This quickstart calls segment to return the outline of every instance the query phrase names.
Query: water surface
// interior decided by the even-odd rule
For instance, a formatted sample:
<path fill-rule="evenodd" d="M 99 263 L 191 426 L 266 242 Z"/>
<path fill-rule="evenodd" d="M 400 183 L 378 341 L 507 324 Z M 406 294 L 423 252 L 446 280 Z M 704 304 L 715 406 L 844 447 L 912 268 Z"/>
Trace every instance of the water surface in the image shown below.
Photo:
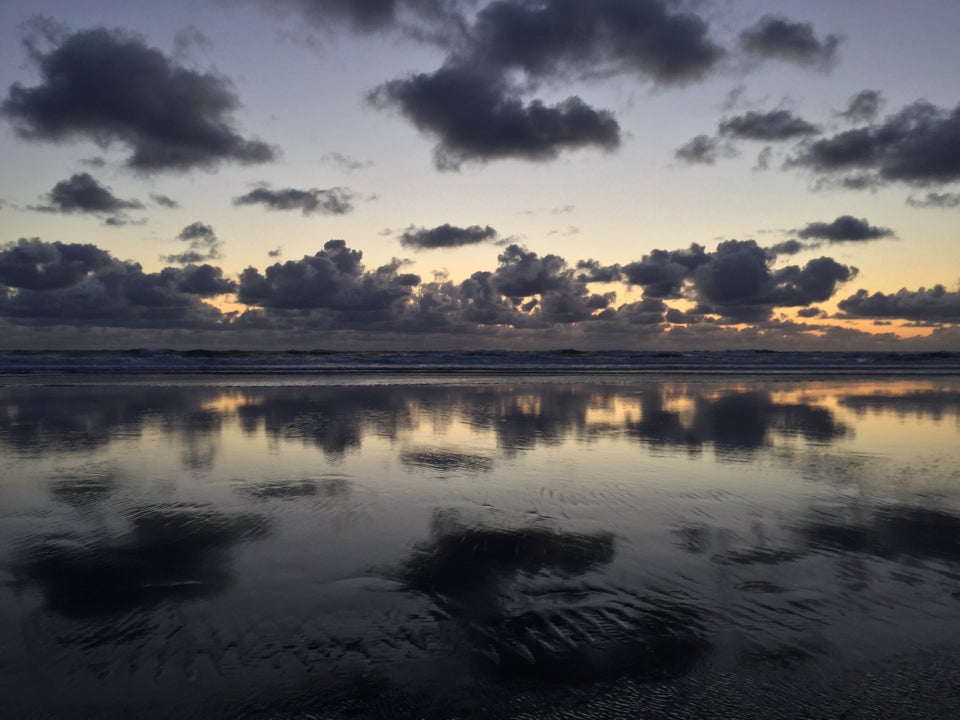
<path fill-rule="evenodd" d="M 558 377 L 512 381 L 502 377 L 419 377 L 390 385 L 364 377 L 238 383 L 225 379 L 112 382 L 104 377 L 57 386 L 21 379 L 0 387 L 0 692 L 9 717 L 659 717 L 901 717 L 949 715 L 960 703 L 960 385 L 956 378 L 761 380 L 726 378 Z"/>

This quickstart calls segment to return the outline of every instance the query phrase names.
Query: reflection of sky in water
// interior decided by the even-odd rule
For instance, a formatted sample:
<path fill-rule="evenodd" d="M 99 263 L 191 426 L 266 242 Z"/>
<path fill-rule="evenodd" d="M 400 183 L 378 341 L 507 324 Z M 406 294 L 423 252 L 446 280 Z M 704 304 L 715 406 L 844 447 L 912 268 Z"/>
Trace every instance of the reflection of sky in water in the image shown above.
<path fill-rule="evenodd" d="M 698 677 L 702 687 L 716 688 L 717 677 L 785 677 L 778 691 L 789 694 L 790 678 L 825 679 L 864 665 L 960 642 L 960 382 L 929 379 L 858 382 L 599 382 L 580 380 L 547 382 L 274 387 L 146 386 L 7 387 L 0 390 L 0 618 L 0 689 L 20 711 L 37 702 L 54 714 L 81 702 L 101 711 L 247 713 L 257 703 L 294 712 L 356 710 L 359 716 L 471 714 L 481 708 L 567 707 L 584 694 L 609 711 L 611 682 L 635 713 L 654 692 Z"/>

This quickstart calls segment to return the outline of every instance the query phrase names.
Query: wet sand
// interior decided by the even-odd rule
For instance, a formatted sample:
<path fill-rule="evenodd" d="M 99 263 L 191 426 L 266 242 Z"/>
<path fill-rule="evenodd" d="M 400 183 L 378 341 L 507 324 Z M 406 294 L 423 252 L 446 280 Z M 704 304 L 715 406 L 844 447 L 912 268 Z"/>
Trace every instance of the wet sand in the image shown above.
<path fill-rule="evenodd" d="M 946 377 L 850 378 L 643 377 L 620 375 L 509 379 L 501 377 L 313 378 L 164 377 L 24 379 L 0 387 L 0 689 L 14 717 L 690 717 L 944 717 L 957 706 L 960 654 L 960 381 Z"/>

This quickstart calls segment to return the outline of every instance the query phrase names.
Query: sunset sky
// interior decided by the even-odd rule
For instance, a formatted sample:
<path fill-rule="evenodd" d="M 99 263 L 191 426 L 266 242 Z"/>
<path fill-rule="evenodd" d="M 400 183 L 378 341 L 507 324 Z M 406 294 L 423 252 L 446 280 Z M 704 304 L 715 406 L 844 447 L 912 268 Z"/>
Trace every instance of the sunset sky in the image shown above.
<path fill-rule="evenodd" d="M 805 3 L 741 0 L 173 0 L 162 3 L 93 0 L 0 0 L 0 349 L 165 347 L 258 348 L 899 349 L 960 349 L 960 4 L 955 0 L 811 0 Z"/>

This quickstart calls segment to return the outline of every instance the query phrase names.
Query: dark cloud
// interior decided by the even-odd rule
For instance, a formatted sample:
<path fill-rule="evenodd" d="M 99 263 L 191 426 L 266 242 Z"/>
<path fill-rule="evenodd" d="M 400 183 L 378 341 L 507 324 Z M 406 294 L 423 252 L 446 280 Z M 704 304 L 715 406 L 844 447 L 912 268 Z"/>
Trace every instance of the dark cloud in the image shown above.
<path fill-rule="evenodd" d="M 857 269 L 842 265 L 827 256 L 810 260 L 804 267 L 788 266 L 774 270 L 769 267 L 768 253 L 754 242 L 730 240 L 721 243 L 709 261 L 696 269 L 693 280 L 695 296 L 700 302 L 711 307 L 714 312 L 730 319 L 751 322 L 768 318 L 773 307 L 798 307 L 828 300 L 834 294 L 838 285 L 855 277 Z"/>
<path fill-rule="evenodd" d="M 787 161 L 787 166 L 807 168 L 816 173 L 826 174 L 845 173 L 861 178 L 868 188 L 883 183 L 900 182 L 917 186 L 951 183 L 960 180 L 960 106 L 952 110 L 944 110 L 924 101 L 918 101 L 878 124 L 852 129 L 808 143 Z"/>
<path fill-rule="evenodd" d="M 164 208 L 173 209 L 179 207 L 179 203 L 175 200 L 166 195 L 157 193 L 150 194 L 150 197 L 154 203 Z"/>
<path fill-rule="evenodd" d="M 213 227 L 198 221 L 183 228 L 178 235 L 178 239 L 184 241 L 193 241 L 197 240 L 205 242 L 210 242 L 215 239 L 216 235 Z"/>
<path fill-rule="evenodd" d="M 444 279 L 422 285 L 414 303 L 404 306 L 402 315 L 397 319 L 397 326 L 416 331 L 430 330 L 471 331 L 478 326 L 512 326 L 516 328 L 546 328 L 556 324 L 591 321 L 599 319 L 598 311 L 606 310 L 615 299 L 615 293 L 593 294 L 587 288 L 588 279 L 582 267 L 579 273 L 561 257 L 552 254 L 541 256 L 513 243 L 499 255 L 497 268 L 493 271 L 478 271 L 458 285 Z"/>
<path fill-rule="evenodd" d="M 456 170 L 465 162 L 485 162 L 510 157 L 541 161 L 555 159 L 562 151 L 594 146 L 608 151 L 619 147 L 621 139 L 619 125 L 611 113 L 594 109 L 576 96 L 550 106 L 537 99 L 527 103 L 499 77 L 464 67 L 445 66 L 433 74 L 417 74 L 381 85 L 368 97 L 375 106 L 396 108 L 421 131 L 436 138 L 438 143 L 434 150 L 435 165 L 442 170 Z"/>
<path fill-rule="evenodd" d="M 809 307 L 807 308 L 803 308 L 797 311 L 797 315 L 804 318 L 809 318 L 820 317 L 824 315 L 824 313 L 820 308 L 814 307 Z"/>
<path fill-rule="evenodd" d="M 495 240 L 498 236 L 497 230 L 489 226 L 482 227 L 475 225 L 464 228 L 445 224 L 430 229 L 411 227 L 400 235 L 400 241 L 403 246 L 421 249 L 448 248 L 480 243 Z"/>
<path fill-rule="evenodd" d="M 720 340 L 723 324 L 769 321 L 775 308 L 805 308 L 832 298 L 838 286 L 854 277 L 857 270 L 824 256 L 800 265 L 776 266 L 779 258 L 813 246 L 795 240 L 764 248 L 751 241 L 725 241 L 711 252 L 696 243 L 686 250 L 655 250 L 632 263 L 604 265 L 593 259 L 570 263 L 556 254 L 540 255 L 514 243 L 503 249 L 493 270 L 479 270 L 458 284 L 441 273 L 428 282 L 403 269 L 408 262 L 397 259 L 372 270 L 364 267 L 361 253 L 340 240 L 329 241 L 319 253 L 294 261 L 276 262 L 262 270 L 247 267 L 238 283 L 223 275 L 221 268 L 190 257 L 173 256 L 181 266 L 146 274 L 138 264 L 119 261 L 93 246 L 46 243 L 34 238 L 0 248 L 0 314 L 13 326 L 70 325 L 74 327 L 187 329 L 236 332 L 235 337 L 274 333 L 278 337 L 301 337 L 303 332 L 367 331 L 370 338 L 430 333 L 439 337 L 520 337 L 559 331 L 627 338 L 658 333 L 668 324 L 702 328 L 697 335 Z M 180 234 L 202 258 L 220 243 L 211 227 L 199 222 L 188 226 Z M 591 293 L 590 284 L 620 281 L 642 288 L 642 300 L 618 305 L 616 292 Z M 235 292 L 236 302 L 250 306 L 244 313 L 225 313 L 202 300 Z M 682 311 L 666 303 L 682 299 L 689 307 Z"/>
<path fill-rule="evenodd" d="M 615 317 L 631 325 L 661 325 L 664 321 L 665 315 L 668 309 L 664 302 L 658 298 L 650 297 L 637 302 L 622 305 L 617 308 Z"/>
<path fill-rule="evenodd" d="M 642 286 L 645 297 L 660 298 L 675 298 L 680 296 L 681 287 L 692 271 L 709 260 L 703 246 L 692 244 L 688 249 L 671 251 L 655 250 L 638 261 L 623 266 L 623 278 L 628 284 Z"/>
<path fill-rule="evenodd" d="M 0 248 L 0 283 L 11 288 L 29 290 L 53 290 L 76 284 L 93 273 L 108 267 L 114 262 L 109 253 L 89 244 L 66 244 L 58 242 L 46 243 L 37 238 L 26 239 L 22 238 L 15 243 L 9 243 Z"/>
<path fill-rule="evenodd" d="M 786 141 L 818 134 L 821 129 L 786 110 L 775 110 L 766 112 L 750 111 L 744 114 L 726 119 L 720 122 L 718 131 L 721 135 L 741 140 L 750 140 L 766 142 Z"/>
<path fill-rule="evenodd" d="M 68 179 L 57 182 L 46 197 L 47 205 L 31 207 L 35 210 L 68 214 L 76 213 L 100 215 L 110 215 L 113 222 L 109 224 L 126 224 L 127 220 L 124 210 L 143 210 L 143 204 L 136 200 L 124 200 L 115 196 L 109 188 L 102 185 L 88 173 L 76 173 Z"/>
<path fill-rule="evenodd" d="M 850 215 L 838 216 L 833 222 L 813 222 L 796 232 L 802 239 L 819 239 L 826 240 L 831 243 L 846 242 L 861 242 L 885 238 L 894 237 L 895 233 L 891 229 L 870 225 L 866 219 L 858 219 Z"/>
<path fill-rule="evenodd" d="M 674 156 L 678 159 L 690 164 L 714 164 L 719 156 L 726 153 L 719 140 L 705 134 L 696 136 L 675 151 Z"/>
<path fill-rule="evenodd" d="M 815 67 L 823 70 L 830 69 L 837 61 L 837 51 L 842 38 L 834 34 L 829 34 L 822 39 L 818 38 L 812 25 L 808 23 L 795 22 L 780 16 L 767 15 L 740 34 L 740 45 L 747 53 L 764 59 L 785 61 L 803 66 Z"/>
<path fill-rule="evenodd" d="M 874 90 L 863 90 L 851 97 L 846 109 L 836 114 L 853 123 L 868 123 L 874 121 L 885 103 L 885 99 L 880 91 Z"/>
<path fill-rule="evenodd" d="M 496 0 L 483 6 L 470 22 L 461 18 L 446 44 L 449 53 L 442 67 L 432 74 L 418 74 L 383 84 L 369 96 L 376 107 L 394 107 L 420 130 L 439 139 L 434 158 L 439 169 L 455 169 L 467 161 L 485 162 L 508 157 L 536 160 L 554 160 L 561 151 L 591 146 L 612 150 L 621 142 L 619 125 L 611 112 L 591 107 L 577 96 L 551 106 L 539 99 L 526 100 L 526 95 L 540 84 L 617 73 L 634 74 L 663 86 L 700 79 L 716 67 L 725 52 L 710 39 L 708 23 L 695 13 L 680 11 L 664 0 L 545 0 L 536 4 L 519 0 Z"/>
<path fill-rule="evenodd" d="M 888 294 L 880 292 L 870 294 L 864 289 L 838 303 L 839 308 L 846 316 L 873 318 L 896 318 L 919 321 L 960 322 L 960 291 L 948 291 L 941 284 L 929 289 L 923 288 L 913 291 L 904 288 L 895 293 Z"/>
<path fill-rule="evenodd" d="M 343 240 L 331 240 L 324 245 L 324 249 L 311 256 L 304 256 L 301 260 L 275 264 L 267 268 L 263 274 L 250 266 L 241 275 L 238 296 L 239 302 L 276 310 L 325 310 L 340 314 L 334 320 L 364 320 L 371 323 L 390 320 L 393 305 L 408 300 L 420 279 L 414 275 L 397 273 L 402 263 L 397 261 L 368 272 L 362 264 L 362 252 L 350 249 Z"/>
<path fill-rule="evenodd" d="M 333 215 L 341 215 L 349 213 L 354 209 L 353 202 L 355 196 L 349 189 L 340 187 L 325 189 L 314 189 L 305 190 L 290 188 L 275 190 L 262 187 L 234 199 L 233 204 L 237 206 L 259 204 L 270 210 L 300 210 L 304 216 L 316 214 Z"/>
<path fill-rule="evenodd" d="M 572 277 L 572 271 L 568 268 L 564 259 L 554 254 L 540 256 L 515 244 L 507 247 L 498 258 L 500 264 L 494 274 L 495 285 L 503 295 L 513 298 L 523 298 L 560 289 L 567 285 Z"/>
<path fill-rule="evenodd" d="M 236 291 L 237 287 L 236 283 L 223 277 L 221 268 L 206 264 L 201 265 L 189 265 L 183 268 L 165 268 L 158 273 L 159 279 L 170 287 L 175 288 L 181 292 L 202 297 L 212 297 L 229 293 Z"/>
<path fill-rule="evenodd" d="M 791 255 L 796 254 L 808 248 L 809 246 L 795 239 L 791 239 L 777 244 L 767 249 L 771 256 L 785 255 Z"/>
<path fill-rule="evenodd" d="M 58 325 L 120 327 L 216 327 L 222 319 L 221 311 L 203 302 L 201 298 L 235 291 L 235 282 L 223 278 L 221 268 L 207 265 L 164 269 L 157 273 L 144 273 L 139 264 L 119 261 L 92 245 L 48 243 L 35 238 L 5 246 L 0 255 L 0 314 L 15 323 L 25 325 Z"/>
<path fill-rule="evenodd" d="M 768 319 L 774 307 L 797 307 L 825 301 L 831 297 L 839 284 L 855 276 L 857 269 L 841 265 L 827 256 L 811 260 L 803 268 L 793 265 L 775 269 L 771 267 L 778 253 L 759 246 L 753 241 L 728 240 L 719 244 L 714 252 L 708 253 L 702 246 L 694 244 L 687 250 L 675 251 L 655 250 L 638 261 L 623 266 L 623 275 L 626 283 L 643 287 L 644 298 L 686 298 L 697 303 L 699 315 L 717 314 L 732 322 L 754 322 Z"/>
<path fill-rule="evenodd" d="M 31 140 L 59 142 L 80 138 L 92 140 L 103 147 L 117 142 L 129 148 L 128 166 L 141 172 L 184 171 L 199 167 L 211 168 L 227 160 L 247 164 L 273 161 L 276 150 L 261 141 L 242 138 L 230 122 L 239 102 L 226 79 L 179 66 L 136 36 L 100 28 L 66 35 L 58 46 L 46 53 L 37 50 L 31 55 L 41 74 L 41 83 L 30 88 L 14 83 L 0 107 L 21 137 Z"/>
<path fill-rule="evenodd" d="M 470 61 L 493 67 L 522 70 L 532 77 L 551 77 L 616 72 L 633 73 L 662 85 L 699 79 L 716 67 L 725 52 L 709 38 L 709 24 L 693 13 L 677 11 L 663 0 L 548 0 L 536 3 L 501 0 L 487 4 L 478 14 L 471 34 Z"/>
<path fill-rule="evenodd" d="M 621 266 L 617 264 L 606 266 L 602 265 L 596 260 L 591 259 L 578 261 L 576 265 L 578 280 L 585 282 L 608 283 L 620 281 L 621 276 Z"/>
<path fill-rule="evenodd" d="M 908 197 L 906 202 L 909 206 L 917 208 L 939 208 L 943 209 L 960 207 L 960 193 L 945 193 L 929 192 L 922 198 Z"/>
<path fill-rule="evenodd" d="M 176 239 L 189 244 L 189 249 L 181 253 L 168 255 L 163 258 L 166 262 L 180 264 L 194 264 L 208 260 L 221 258 L 222 243 L 211 226 L 198 221 L 183 228 Z"/>

